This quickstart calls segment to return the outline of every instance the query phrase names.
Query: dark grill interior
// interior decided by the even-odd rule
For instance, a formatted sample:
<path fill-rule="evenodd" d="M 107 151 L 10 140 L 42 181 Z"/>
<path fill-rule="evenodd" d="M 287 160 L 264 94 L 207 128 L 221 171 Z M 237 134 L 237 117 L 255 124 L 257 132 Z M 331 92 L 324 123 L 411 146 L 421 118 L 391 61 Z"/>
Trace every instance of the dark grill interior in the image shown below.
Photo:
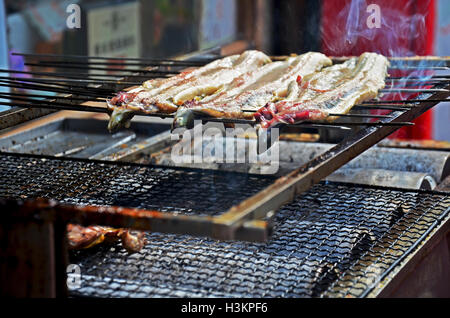
<path fill-rule="evenodd" d="M 450 200 L 448 195 L 435 192 L 418 192 L 335 184 L 318 184 L 283 208 L 276 216 L 273 236 L 268 243 L 224 242 L 184 235 L 148 233 L 148 243 L 141 252 L 129 255 L 120 245 L 99 246 L 91 250 L 72 252 L 70 262 L 81 266 L 82 287 L 71 291 L 72 296 L 153 297 L 200 297 L 204 296 L 263 297 L 366 296 L 379 281 L 398 266 L 399 261 L 408 256 L 429 231 L 448 215 Z M 215 215 L 273 182 L 272 178 L 252 175 L 183 169 L 167 169 L 138 165 L 103 163 L 85 160 L 53 159 L 36 156 L 8 155 L 0 156 L 0 197 L 4 198 L 21 196 L 23 198 L 46 197 L 69 203 L 130 206 L 165 211 L 177 211 L 182 213 Z"/>
<path fill-rule="evenodd" d="M 102 163 L 91 161 L 82 161 L 53 159 L 37 156 L 25 156 L 9 154 L 0 156 L 0 197 L 29 199 L 38 197 L 52 199 L 71 204 L 124 206 L 166 212 L 177 212 L 185 214 L 208 215 L 216 215 L 225 212 L 228 208 L 269 185 L 274 179 L 270 177 L 259 177 L 251 175 L 216 171 L 205 171 L 189 169 L 170 169 L 153 167 L 141 165 L 126 165 Z"/>
<path fill-rule="evenodd" d="M 409 248 L 421 239 L 422 235 L 449 214 L 450 197 L 440 194 L 409 192 L 330 184 L 320 184 L 298 198 L 294 203 L 284 207 L 276 217 L 274 234 L 267 244 L 239 242 L 223 242 L 184 235 L 148 234 L 148 244 L 139 254 L 129 255 L 119 246 L 101 246 L 93 250 L 79 251 L 71 255 L 71 263 L 81 265 L 82 285 L 80 289 L 72 290 L 73 296 L 116 297 L 308 297 L 316 296 L 360 297 L 369 292 L 376 281 L 394 268 L 393 264 L 410 253 Z"/>

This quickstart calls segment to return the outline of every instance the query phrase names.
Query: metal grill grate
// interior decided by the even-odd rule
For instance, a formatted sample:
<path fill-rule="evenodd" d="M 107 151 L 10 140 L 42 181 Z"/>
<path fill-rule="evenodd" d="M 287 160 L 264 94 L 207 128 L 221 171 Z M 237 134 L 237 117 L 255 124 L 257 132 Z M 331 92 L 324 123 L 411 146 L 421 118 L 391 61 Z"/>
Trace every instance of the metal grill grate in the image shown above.
<path fill-rule="evenodd" d="M 183 235 L 149 233 L 147 246 L 139 253 L 129 255 L 120 245 L 100 246 L 91 250 L 72 252 L 70 262 L 81 266 L 82 287 L 71 291 L 72 296 L 153 297 L 204 297 L 208 296 L 239 297 L 312 297 L 316 296 L 357 297 L 364 296 L 405 257 L 411 253 L 411 247 L 424 238 L 425 234 L 449 214 L 450 196 L 435 192 L 417 192 L 335 184 L 319 184 L 276 213 L 273 237 L 268 243 L 226 242 Z M 42 158 L 38 156 L 3 154 L 0 158 L 0 197 L 28 198 L 41 197 L 56 199 L 66 203 L 109 204 L 155 208 L 191 214 L 215 214 L 242 200 L 242 198 L 272 182 L 271 178 L 251 175 L 182 169 L 166 169 L 139 165 L 102 163 L 91 161 Z"/>
<path fill-rule="evenodd" d="M 436 193 L 410 192 L 374 188 L 346 186 L 337 184 L 320 184 L 301 196 L 293 203 L 284 207 L 276 217 L 274 234 L 267 244 L 239 242 L 224 242 L 184 235 L 149 234 L 147 246 L 139 254 L 129 255 L 119 246 L 101 246 L 96 249 L 76 252 L 71 255 L 71 262 L 80 265 L 82 276 L 82 287 L 71 291 L 73 296 L 116 297 L 343 297 L 360 297 L 365 295 L 394 267 L 394 263 L 410 254 L 409 248 L 422 239 L 425 232 L 434 226 L 449 213 L 450 200 L 448 196 Z"/>
<path fill-rule="evenodd" d="M 0 198 L 15 198 L 28 199 L 41 197 L 51 199 L 70 204 L 100 205 L 129 207 L 166 212 L 176 212 L 188 215 L 217 215 L 222 213 L 232 206 L 269 185 L 274 179 L 270 177 L 259 177 L 251 175 L 216 171 L 205 171 L 190 169 L 167 169 L 148 166 L 127 164 L 126 165 L 102 163 L 85 160 L 74 160 L 54 159 L 38 156 L 33 156 L 8 154 L 0 156 Z"/>

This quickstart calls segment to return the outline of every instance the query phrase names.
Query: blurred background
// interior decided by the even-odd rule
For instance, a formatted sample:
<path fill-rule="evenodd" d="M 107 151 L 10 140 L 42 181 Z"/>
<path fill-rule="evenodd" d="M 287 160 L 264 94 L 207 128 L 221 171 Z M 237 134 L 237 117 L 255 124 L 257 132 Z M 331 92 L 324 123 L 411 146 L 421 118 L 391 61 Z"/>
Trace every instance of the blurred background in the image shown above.
<path fill-rule="evenodd" d="M 29 70 L 20 56 L 11 54 L 15 52 L 28 53 L 122 57 L 165 58 L 221 46 L 223 54 L 230 54 L 248 48 L 254 48 L 272 55 L 283 55 L 313 51 L 319 51 L 332 56 L 358 55 L 365 51 L 375 51 L 388 56 L 427 55 L 450 56 L 450 0 L 333 0 L 311 1 L 305 0 L 287 1 L 265 0 L 63 0 L 0 0 L 0 61 L 2 69 Z M 398 136 L 407 138 L 449 140 L 450 107 L 441 105 L 421 117 L 417 125 L 411 130 L 403 129 Z M 369 27 L 368 20 L 374 21 L 373 12 L 367 9 L 370 4 L 376 4 L 380 9 L 380 19 L 378 27 Z"/>

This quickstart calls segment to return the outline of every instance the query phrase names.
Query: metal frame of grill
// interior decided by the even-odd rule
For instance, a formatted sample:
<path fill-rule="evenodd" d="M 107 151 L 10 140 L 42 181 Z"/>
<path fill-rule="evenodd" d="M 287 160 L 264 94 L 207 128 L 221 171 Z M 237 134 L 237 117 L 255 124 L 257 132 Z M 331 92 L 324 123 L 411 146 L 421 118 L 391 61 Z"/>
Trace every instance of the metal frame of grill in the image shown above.
<path fill-rule="evenodd" d="M 413 101 L 407 100 L 397 102 L 406 108 L 399 110 L 394 110 L 385 118 L 381 118 L 375 123 L 369 123 L 363 128 L 350 135 L 333 148 L 287 175 L 280 178 L 264 189 L 230 208 L 222 214 L 213 216 L 187 216 L 168 212 L 158 213 L 148 219 L 149 225 L 153 231 L 205 235 L 213 238 L 229 240 L 236 239 L 244 239 L 254 241 L 267 241 L 272 230 L 271 221 L 280 207 L 293 201 L 296 196 L 305 191 L 331 173 L 405 124 L 410 122 L 435 105 L 444 100 L 450 95 L 450 87 L 445 80 L 434 82 L 431 90 L 424 89 L 415 90 L 426 92 Z M 89 102 L 78 104 L 82 98 L 79 91 L 62 99 L 64 101 L 70 100 L 73 106 L 64 106 L 58 105 L 58 98 L 46 106 L 58 109 L 69 109 L 98 112 L 103 110 Z M 166 72 L 178 72 L 171 70 L 173 66 L 169 66 L 167 70 L 166 61 L 157 61 L 156 64 L 163 65 L 166 69 L 162 70 L 154 67 L 150 68 L 145 72 L 155 72 L 156 76 Z M 205 121 L 233 122 L 233 120 L 211 119 L 202 119 Z M 122 81 L 129 82 L 138 77 L 125 77 Z M 152 116 L 166 117 L 171 115 L 161 114 L 156 114 Z M 106 89 L 104 85 L 99 85 L 94 89 Z M 443 66 L 431 66 L 430 68 L 439 69 Z M 42 66 L 49 66 L 48 62 L 43 62 Z M 241 120 L 237 123 L 250 123 Z M 397 105 L 392 105 L 392 109 L 396 109 Z M 40 104 L 39 109 L 46 108 Z M 145 75 L 135 75 L 141 78 Z"/>
<path fill-rule="evenodd" d="M 196 255 L 195 241 L 201 242 L 202 250 L 215 246 L 209 260 L 198 254 L 204 261 L 195 273 L 202 282 L 203 269 L 209 278 L 219 278 L 204 286 L 191 281 L 204 289 L 196 293 L 196 289 L 175 285 L 162 291 L 141 277 L 141 284 L 137 284 L 132 271 L 114 271 L 114 278 L 94 271 L 87 275 L 88 282 L 79 292 L 71 291 L 74 296 L 208 296 L 212 295 L 236 297 L 249 296 L 328 296 L 361 297 L 380 294 L 380 279 L 386 281 L 432 232 L 444 222 L 449 225 L 448 194 L 431 191 L 415 191 L 359 186 L 352 189 L 374 191 L 370 197 L 371 203 L 362 206 L 343 189 L 342 193 L 347 199 L 325 211 L 337 225 L 329 229 L 333 232 L 323 233 L 326 241 L 318 241 L 308 234 L 319 235 L 332 223 L 314 225 L 323 215 L 318 214 L 310 220 L 310 214 L 291 213 L 302 198 L 319 205 L 326 202 L 316 196 L 321 193 L 331 200 L 332 190 L 326 195 L 327 185 L 316 185 L 313 191 L 307 191 L 323 178 L 406 123 L 415 118 L 449 96 L 448 79 L 433 81 L 434 91 L 426 91 L 416 100 L 397 101 L 389 118 L 382 118 L 376 123 L 368 124 L 345 139 L 335 147 L 284 177 L 277 179 L 234 173 L 190 169 L 147 166 L 136 164 L 48 157 L 44 156 L 1 153 L 0 158 L 9 162 L 0 166 L 6 176 L 25 170 L 23 184 L 3 182 L 2 205 L 7 212 L 0 239 L 16 240 L 15 249 L 23 248 L 32 252 L 24 257 L 18 251 L 6 250 L 5 257 L 13 257 L 15 261 L 2 263 L 1 273 L 20 278 L 30 274 L 30 280 L 2 280 L 12 282 L 1 292 L 18 295 L 25 292 L 29 295 L 67 295 L 66 280 L 67 251 L 65 225 L 70 222 L 85 225 L 97 224 L 153 231 L 149 238 L 156 244 L 162 243 L 167 248 L 178 248 L 169 259 L 171 265 L 190 255 Z M 169 169 L 180 173 L 235 178 L 255 178 L 261 181 L 261 188 L 254 187 L 251 198 L 240 198 L 224 213 L 218 215 L 214 207 L 203 215 L 182 208 L 138 206 L 102 201 L 100 193 L 93 197 L 89 190 L 95 187 L 96 177 L 89 173 L 89 167 L 95 167 L 100 178 L 103 171 L 129 171 L 134 174 L 141 169 L 157 169 L 163 176 Z M 317 244 L 316 248 L 304 250 L 308 257 L 299 259 L 301 264 L 289 258 L 265 268 L 255 263 L 254 253 L 267 253 L 269 261 L 275 261 L 278 252 L 290 256 L 296 251 L 301 252 L 309 244 Z M 247 261 L 250 268 L 229 267 L 230 271 L 223 276 L 217 277 L 208 270 L 228 265 L 222 261 L 241 257 L 251 256 Z M 365 221 L 356 219 L 367 214 L 367 218 L 381 210 L 386 211 L 372 229 L 361 236 L 360 230 Z M 82 191 L 71 200 L 71 193 L 63 192 L 58 195 L 54 187 L 63 187 L 86 181 L 95 183 L 82 185 Z M 94 261 L 98 252 L 106 256 L 105 260 L 128 257 L 126 253 L 105 250 L 92 251 Z M 374 273 L 364 265 L 364 257 L 375 256 L 375 264 L 381 264 L 381 271 Z M 79 174 L 71 174 L 72 180 L 58 179 L 58 173 L 69 173 L 74 164 L 86 170 Z M 244 292 L 242 282 L 251 287 L 266 282 L 267 292 L 254 288 L 254 294 Z M 341 217 L 349 220 L 352 228 L 339 235 Z M 241 240 L 245 242 L 223 242 L 180 235 L 184 234 L 229 240 Z M 37 173 L 41 165 L 55 163 L 52 173 Z M 76 96 L 70 95 L 72 109 L 83 110 Z M 155 277 L 172 276 L 155 266 Z M 294 276 L 297 265 L 306 266 L 307 272 Z M 79 255 L 87 265 L 92 258 L 81 251 Z M 300 220 L 286 220 L 286 214 L 298 216 Z M 232 248 L 236 245 L 242 246 L 243 256 Z M 252 271 L 256 281 L 242 276 Z M 237 287 L 223 285 L 226 277 Z M 28 290 L 28 285 L 40 286 L 41 290 Z M 6 125 L 18 122 L 14 119 L 7 118 Z M 383 205 L 383 196 L 388 196 L 388 206 Z M 327 256 L 309 263 L 312 257 Z M 284 236 L 292 237 L 287 242 L 279 239 Z M 108 269 L 110 264 L 104 263 L 101 271 Z M 18 201 L 17 194 L 22 194 L 24 202 Z M 294 224 L 307 227 L 289 229 Z M 162 237 L 159 233 L 179 233 Z M 391 248 L 395 244 L 402 245 L 400 249 Z M 34 234 L 32 242 L 23 240 L 31 238 L 30 233 Z M 230 252 L 224 256 L 219 253 L 223 250 Z M 253 271 L 261 269 L 262 277 Z M 377 229 L 380 224 L 386 231 Z M 47 109 L 41 105 L 36 109 Z M 88 111 L 100 111 L 93 108 Z M 357 211 L 350 213 L 354 207 Z"/>
<path fill-rule="evenodd" d="M 48 286 L 52 281 L 54 290 L 63 295 L 68 292 L 65 288 L 64 270 L 69 262 L 81 266 L 83 285 L 69 289 L 72 296 L 111 297 L 288 297 L 363 297 L 382 294 L 390 276 L 402 270 L 402 264 L 413 255 L 430 234 L 445 224 L 448 231 L 450 206 L 448 193 L 432 191 L 415 191 L 333 183 L 321 183 L 301 195 L 292 203 L 283 207 L 274 219 L 275 227 L 271 240 L 265 244 L 237 241 L 219 241 L 185 235 L 149 233 L 147 246 L 139 253 L 131 256 L 119 245 L 107 245 L 89 250 L 72 252 L 70 258 L 58 257 L 49 262 L 46 257 L 51 251 L 44 247 L 49 234 L 57 255 L 65 255 L 65 231 L 43 231 L 53 223 L 55 230 L 70 221 L 81 223 L 95 221 L 100 223 L 146 229 L 148 212 L 126 209 L 83 207 L 39 200 L 23 202 L 11 201 L 2 202 L 7 213 L 1 234 L 13 230 L 18 240 L 24 233 L 16 229 L 29 230 L 35 228 L 33 244 L 36 248 L 31 250 L 24 260 L 34 259 L 32 266 L 18 256 L 15 263 L 5 261 L 2 266 L 12 266 L 16 272 L 27 267 L 41 272 L 36 276 L 44 279 L 48 274 L 50 282 L 21 279 L 5 279 L 4 293 L 24 286 Z M 26 163 L 28 158 L 18 156 L 16 162 Z M 0 235 L 1 240 L 13 237 Z M 11 249 L 21 247 L 14 244 Z"/>

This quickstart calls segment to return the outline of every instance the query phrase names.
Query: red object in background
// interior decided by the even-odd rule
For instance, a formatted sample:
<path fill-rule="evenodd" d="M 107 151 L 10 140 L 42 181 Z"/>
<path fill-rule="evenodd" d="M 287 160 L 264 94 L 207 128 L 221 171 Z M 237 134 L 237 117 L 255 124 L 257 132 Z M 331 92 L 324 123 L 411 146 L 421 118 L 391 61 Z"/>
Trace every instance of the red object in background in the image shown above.
<path fill-rule="evenodd" d="M 332 56 L 340 56 L 359 55 L 367 51 L 380 53 L 386 56 L 433 55 L 435 12 L 435 0 L 345 0 L 324 0 L 322 4 L 322 18 L 321 22 L 322 34 L 322 53 Z M 432 132 L 433 116 L 432 111 L 428 111 L 415 121 L 415 126 L 402 128 L 390 136 L 390 138 L 414 139 L 432 139 Z M 370 28 L 366 21 L 374 13 L 367 7 L 372 4 L 378 5 L 380 12 L 380 28 Z M 390 72 L 392 76 L 399 76 Z"/>

